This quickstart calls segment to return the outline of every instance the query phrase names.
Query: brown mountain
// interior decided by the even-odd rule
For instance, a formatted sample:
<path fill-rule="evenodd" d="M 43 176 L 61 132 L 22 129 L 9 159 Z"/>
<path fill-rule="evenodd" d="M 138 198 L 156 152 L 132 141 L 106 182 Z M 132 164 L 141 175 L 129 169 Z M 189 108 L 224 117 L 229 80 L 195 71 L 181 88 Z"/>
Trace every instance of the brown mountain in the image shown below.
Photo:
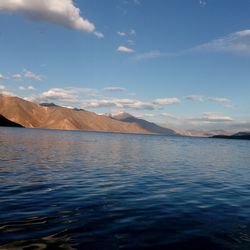
<path fill-rule="evenodd" d="M 121 121 L 130 123 L 134 123 L 138 124 L 142 127 L 148 131 L 155 134 L 170 135 L 177 135 L 177 133 L 173 130 L 168 128 L 162 127 L 154 123 L 147 121 L 143 119 L 137 118 L 128 113 L 124 112 L 120 113 L 121 114 L 111 116 L 113 119 Z"/>
<path fill-rule="evenodd" d="M 110 132 L 132 133 L 149 134 L 153 134 L 152 132 L 144 128 L 140 125 L 134 122 L 127 122 L 119 121 L 103 115 L 98 115 L 94 113 L 83 110 L 70 109 L 54 105 L 43 106 L 32 102 L 27 101 L 17 97 L 8 96 L 0 94 L 0 114 L 8 119 L 21 125 L 27 128 L 43 128 L 54 129 L 77 130 L 97 131 Z"/>

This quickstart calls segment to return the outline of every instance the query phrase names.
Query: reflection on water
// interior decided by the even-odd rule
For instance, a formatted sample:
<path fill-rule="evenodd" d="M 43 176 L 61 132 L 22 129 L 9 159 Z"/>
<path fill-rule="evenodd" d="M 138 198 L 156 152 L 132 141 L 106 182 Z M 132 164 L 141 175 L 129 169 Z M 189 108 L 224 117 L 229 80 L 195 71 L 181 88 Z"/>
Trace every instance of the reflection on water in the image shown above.
<path fill-rule="evenodd" d="M 126 135 L 119 134 L 40 130 L 9 128 L 0 128 L 0 249 L 136 249 L 250 249 L 250 143 L 247 141 L 168 137 L 162 136 Z"/>

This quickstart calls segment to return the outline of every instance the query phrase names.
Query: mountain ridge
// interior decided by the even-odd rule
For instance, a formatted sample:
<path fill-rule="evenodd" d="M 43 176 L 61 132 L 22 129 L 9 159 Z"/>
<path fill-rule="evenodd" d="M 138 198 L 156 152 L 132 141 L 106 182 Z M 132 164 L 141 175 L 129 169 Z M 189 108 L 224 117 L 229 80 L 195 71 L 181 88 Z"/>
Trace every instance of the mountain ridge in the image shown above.
<path fill-rule="evenodd" d="M 0 113 L 8 119 L 17 123 L 18 123 L 27 128 L 42 128 L 53 129 L 76 130 L 107 132 L 132 133 L 141 134 L 155 134 L 150 131 L 145 129 L 141 125 L 134 122 L 125 122 L 113 119 L 104 115 L 97 115 L 96 113 L 80 109 L 71 109 L 55 105 L 40 105 L 36 103 L 31 102 L 18 97 L 8 96 L 0 94 Z"/>

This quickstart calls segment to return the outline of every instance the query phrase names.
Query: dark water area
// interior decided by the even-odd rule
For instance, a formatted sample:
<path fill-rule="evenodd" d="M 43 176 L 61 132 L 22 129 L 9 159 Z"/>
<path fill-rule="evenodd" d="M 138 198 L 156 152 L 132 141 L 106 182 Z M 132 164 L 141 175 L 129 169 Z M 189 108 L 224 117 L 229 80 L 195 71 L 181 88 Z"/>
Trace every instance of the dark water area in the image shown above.
<path fill-rule="evenodd" d="M 250 141 L 155 136 L 63 131 L 42 130 L 15 128 L 0 128 L 0 249 L 181 249 L 250 249 Z"/>

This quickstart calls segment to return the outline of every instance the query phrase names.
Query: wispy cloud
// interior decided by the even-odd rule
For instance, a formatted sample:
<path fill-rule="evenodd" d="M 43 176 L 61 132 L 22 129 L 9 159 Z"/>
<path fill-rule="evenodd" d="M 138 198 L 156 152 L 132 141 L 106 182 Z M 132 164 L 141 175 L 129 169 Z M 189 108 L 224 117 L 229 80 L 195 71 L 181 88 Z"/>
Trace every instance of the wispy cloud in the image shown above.
<path fill-rule="evenodd" d="M 168 105 L 179 104 L 180 102 L 180 100 L 179 99 L 174 97 L 175 98 L 159 98 L 154 100 L 153 103 L 157 105 Z"/>
<path fill-rule="evenodd" d="M 44 21 L 64 26 L 65 27 L 82 31 L 95 34 L 98 37 L 103 37 L 102 33 L 96 31 L 94 24 L 82 16 L 80 9 L 75 6 L 73 0 L 51 0 L 47 1 L 35 0 L 10 0 L 12 1 L 6 0 L 0 0 L 0 11 L 4 11 L 16 13 L 20 14 L 31 20 L 36 21 Z"/>
<path fill-rule="evenodd" d="M 40 75 L 34 73 L 34 72 L 26 70 L 25 69 L 23 75 L 26 79 L 27 78 L 31 80 L 38 81 L 42 81 L 43 79 L 44 78 Z"/>
<path fill-rule="evenodd" d="M 4 76 L 5 75 L 0 74 L 0 80 L 6 80 L 8 78 Z"/>
<path fill-rule="evenodd" d="M 128 41 L 127 39 L 128 44 L 132 46 L 136 44 L 135 43 L 133 40 L 129 39 Z"/>
<path fill-rule="evenodd" d="M 172 53 L 168 53 L 162 52 L 158 50 L 153 50 L 148 52 L 142 53 L 137 53 L 134 57 L 133 55 L 132 60 L 137 61 L 142 61 L 154 59 L 161 58 L 165 58 L 175 56 L 179 54 Z"/>
<path fill-rule="evenodd" d="M 97 38 L 103 38 L 104 36 L 104 34 L 102 32 L 96 31 L 94 32 L 94 36 L 95 34 Z"/>
<path fill-rule="evenodd" d="M 3 85 L 0 85 L 0 92 L 2 89 L 2 91 L 6 89 L 7 88 Z"/>
<path fill-rule="evenodd" d="M 152 50 L 147 52 L 135 54 L 132 58 L 133 61 L 142 61 L 160 58 L 165 58 L 176 57 L 196 53 L 212 52 L 221 53 L 229 53 L 233 54 L 246 55 L 250 56 L 250 29 L 246 29 L 241 31 L 235 32 L 217 39 L 215 39 L 206 43 L 189 48 L 180 51 L 174 52 L 165 52 L 158 50 Z"/>
<path fill-rule="evenodd" d="M 24 91 L 28 90 L 31 91 L 35 90 L 35 88 L 34 87 L 30 85 L 31 86 L 24 87 L 26 86 L 19 86 L 18 89 Z"/>
<path fill-rule="evenodd" d="M 202 116 L 202 117 L 195 118 L 191 118 L 189 119 L 190 121 L 199 122 L 211 123 L 212 121 L 212 123 L 217 122 L 215 123 L 222 122 L 231 122 L 235 120 L 229 116 L 224 115 L 216 113 L 210 112 L 204 112 Z"/>
<path fill-rule="evenodd" d="M 103 90 L 107 92 L 123 92 L 127 91 L 127 89 L 122 87 L 118 87 L 110 86 L 109 87 L 105 87 Z"/>
<path fill-rule="evenodd" d="M 211 102 L 213 102 L 221 104 L 225 106 L 231 107 L 232 105 L 232 104 L 231 100 L 227 99 L 228 98 L 218 97 L 208 97 L 207 100 Z"/>
<path fill-rule="evenodd" d="M 201 95 L 189 95 L 191 96 L 187 96 L 184 98 L 190 101 L 197 102 L 202 102 L 206 101 L 220 104 L 226 107 L 232 107 L 233 105 L 231 100 L 227 98 L 223 97 L 208 97 Z"/>
<path fill-rule="evenodd" d="M 206 6 L 207 5 L 207 1 L 203 0 L 199 0 L 199 4 L 203 6 Z"/>
<path fill-rule="evenodd" d="M 136 52 L 132 49 L 124 46 L 119 46 L 117 49 L 117 51 L 124 53 L 133 53 Z"/>
<path fill-rule="evenodd" d="M 136 29 L 130 29 L 129 34 L 129 35 L 134 36 L 138 35 L 137 34 L 135 30 Z"/>
<path fill-rule="evenodd" d="M 204 96 L 198 95 L 191 95 L 186 97 L 184 97 L 188 100 L 193 101 L 197 101 L 201 102 L 204 101 Z"/>
<path fill-rule="evenodd" d="M 22 74 L 18 73 L 17 74 L 13 74 L 12 77 L 14 80 L 19 80 L 17 81 L 22 80 Z"/>
<path fill-rule="evenodd" d="M 124 32 L 119 31 L 118 30 L 117 35 L 122 36 L 126 36 L 126 33 Z"/>
<path fill-rule="evenodd" d="M 25 79 L 25 78 L 33 81 L 40 81 L 44 80 L 44 76 L 40 75 L 29 70 L 24 69 L 23 72 L 19 73 L 16 73 L 11 76 L 15 81 L 21 81 Z"/>
<path fill-rule="evenodd" d="M 15 96 L 17 95 L 13 93 L 8 90 L 5 85 L 0 85 L 0 94 L 11 96 Z"/>
<path fill-rule="evenodd" d="M 248 29 L 246 30 L 238 31 L 217 39 L 211 41 L 195 47 L 190 51 L 203 52 L 209 51 L 220 52 L 234 53 L 246 55 L 244 54 L 246 54 L 250 55 L 250 30 Z"/>

